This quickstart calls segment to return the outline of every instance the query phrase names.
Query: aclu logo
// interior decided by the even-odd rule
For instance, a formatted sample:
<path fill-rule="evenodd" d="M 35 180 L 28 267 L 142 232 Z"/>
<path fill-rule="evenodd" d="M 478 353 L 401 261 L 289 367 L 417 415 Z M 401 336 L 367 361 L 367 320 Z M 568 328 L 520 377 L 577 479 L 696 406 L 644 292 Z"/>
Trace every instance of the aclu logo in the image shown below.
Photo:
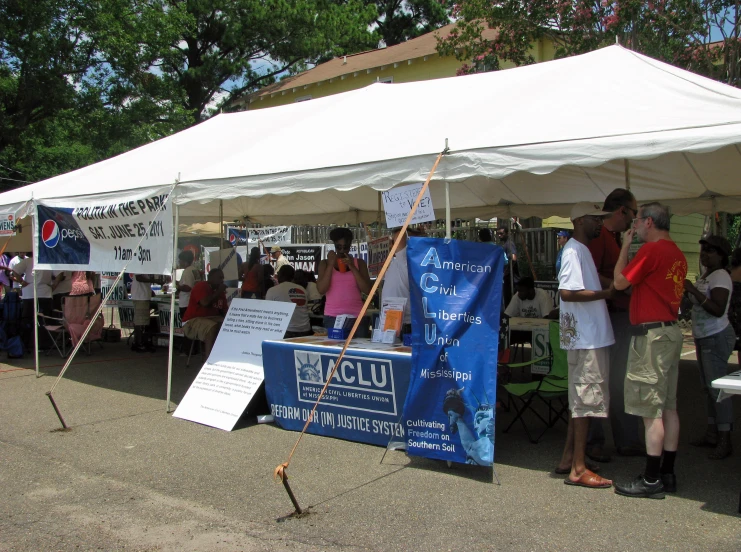
<path fill-rule="evenodd" d="M 391 360 L 352 355 L 345 355 L 332 375 L 337 362 L 338 355 L 302 350 L 294 350 L 294 358 L 299 402 L 315 403 L 324 384 L 329 380 L 329 385 L 322 399 L 323 404 L 340 408 L 383 414 L 397 415 L 397 407 L 394 391 L 393 368 Z"/>
<path fill-rule="evenodd" d="M 51 208 L 38 206 L 38 218 L 40 227 L 38 248 L 40 264 L 53 264 L 86 265 L 90 263 L 90 243 L 75 220 L 71 213 L 73 209 Z"/>

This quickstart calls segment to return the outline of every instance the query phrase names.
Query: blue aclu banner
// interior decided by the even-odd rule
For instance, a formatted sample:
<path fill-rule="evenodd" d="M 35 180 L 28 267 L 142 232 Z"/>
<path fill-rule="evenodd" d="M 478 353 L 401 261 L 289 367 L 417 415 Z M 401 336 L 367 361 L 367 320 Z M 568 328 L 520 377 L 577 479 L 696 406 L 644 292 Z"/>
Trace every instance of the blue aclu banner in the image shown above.
<path fill-rule="evenodd" d="M 486 466 L 492 465 L 494 458 L 494 423 L 496 396 L 496 378 L 501 297 L 504 257 L 502 248 L 493 244 L 426 238 L 410 238 L 407 249 L 411 296 L 412 324 L 412 374 L 403 413 L 403 419 L 408 453 L 429 458 Z"/>
<path fill-rule="evenodd" d="M 348 349 L 331 380 L 307 432 L 377 445 L 386 446 L 392 437 L 403 438 L 400 416 L 409 381 L 410 355 L 402 353 Z M 341 349 L 336 342 L 328 342 L 320 338 L 297 338 L 323 344 L 318 346 L 307 343 L 263 341 L 263 360 L 266 396 L 276 423 L 285 430 L 301 431 L 324 385 L 336 364 Z"/>

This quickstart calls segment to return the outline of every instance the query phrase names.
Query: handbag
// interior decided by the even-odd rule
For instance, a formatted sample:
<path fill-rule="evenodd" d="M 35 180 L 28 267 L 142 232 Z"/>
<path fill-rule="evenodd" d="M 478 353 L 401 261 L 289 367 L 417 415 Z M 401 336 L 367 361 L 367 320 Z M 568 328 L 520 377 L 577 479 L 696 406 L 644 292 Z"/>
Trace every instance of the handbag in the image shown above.
<path fill-rule="evenodd" d="M 121 329 L 114 327 L 112 324 L 108 327 L 103 328 L 102 333 L 102 340 L 105 342 L 121 342 Z"/>

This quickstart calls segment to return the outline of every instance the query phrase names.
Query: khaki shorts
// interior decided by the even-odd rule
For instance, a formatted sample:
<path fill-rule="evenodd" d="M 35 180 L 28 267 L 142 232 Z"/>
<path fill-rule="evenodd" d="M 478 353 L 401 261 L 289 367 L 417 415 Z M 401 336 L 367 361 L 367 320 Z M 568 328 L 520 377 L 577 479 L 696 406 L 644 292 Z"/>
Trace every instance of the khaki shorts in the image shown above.
<path fill-rule="evenodd" d="M 676 410 L 677 406 L 676 396 L 677 392 L 678 368 L 683 340 L 681 331 L 677 325 L 652 329 L 645 336 L 633 336 L 630 347 L 624 393 L 626 413 L 647 418 L 661 418 L 664 410 Z"/>
<path fill-rule="evenodd" d="M 140 300 L 133 300 L 134 314 L 134 326 L 149 326 L 150 322 L 150 303 L 147 299 L 146 301 Z"/>
<path fill-rule="evenodd" d="M 573 418 L 594 417 L 607 418 L 609 407 L 609 393 L 608 389 L 609 375 L 609 356 L 610 346 L 596 349 L 579 349 L 567 351 L 568 368 L 568 392 L 569 408 Z"/>
<path fill-rule="evenodd" d="M 183 327 L 183 332 L 186 337 L 192 340 L 206 341 L 206 337 L 216 328 L 220 328 L 221 325 L 224 319 L 220 316 L 213 316 L 209 317 L 199 317 L 188 320 Z"/>

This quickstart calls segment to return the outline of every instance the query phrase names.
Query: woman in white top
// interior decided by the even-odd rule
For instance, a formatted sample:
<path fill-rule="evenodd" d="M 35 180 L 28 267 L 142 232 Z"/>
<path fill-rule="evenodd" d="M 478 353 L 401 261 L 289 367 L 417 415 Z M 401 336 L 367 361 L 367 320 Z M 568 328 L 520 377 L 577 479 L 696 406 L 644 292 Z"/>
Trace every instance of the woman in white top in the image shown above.
<path fill-rule="evenodd" d="M 701 380 L 707 398 L 708 425 L 705 435 L 690 443 L 695 446 L 714 447 L 714 451 L 709 454 L 710 459 L 724 459 L 732 453 L 730 435 L 733 418 L 732 404 L 729 398 L 717 403 L 719 391 L 711 386 L 711 381 L 727 375 L 728 361 L 735 343 L 735 334 L 728 318 L 729 299 L 732 288 L 732 279 L 726 270 L 731 252 L 731 247 L 728 241 L 723 237 L 711 235 L 701 240 L 700 263 L 707 268 L 695 285 L 686 279 L 684 285 L 685 291 L 692 302 L 692 328 Z"/>

